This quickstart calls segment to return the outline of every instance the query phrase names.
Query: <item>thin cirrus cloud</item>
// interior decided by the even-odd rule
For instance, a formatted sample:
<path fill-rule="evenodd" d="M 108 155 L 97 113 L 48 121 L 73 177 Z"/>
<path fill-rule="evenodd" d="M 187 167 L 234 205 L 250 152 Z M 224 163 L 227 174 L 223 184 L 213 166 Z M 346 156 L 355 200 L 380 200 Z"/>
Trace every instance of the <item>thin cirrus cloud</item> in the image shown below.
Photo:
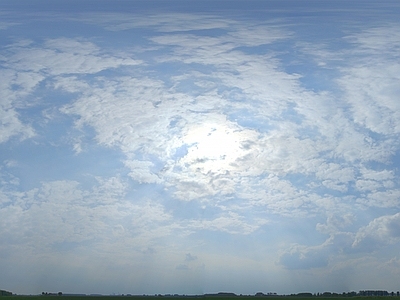
<path fill-rule="evenodd" d="M 395 289 L 397 271 L 392 267 L 387 275 L 379 266 L 398 264 L 396 248 L 399 242 L 398 128 L 399 122 L 397 98 L 399 36 L 393 21 L 362 26 L 347 22 L 328 37 L 307 26 L 318 18 L 297 23 L 278 9 L 283 18 L 239 17 L 226 13 L 160 12 L 143 16 L 120 12 L 84 12 L 75 15 L 59 14 L 60 19 L 83 29 L 79 31 L 58 26 L 51 35 L 42 37 L 34 29 L 24 34 L 18 31 L 22 19 L 15 19 L 12 26 L 0 25 L 3 32 L 15 35 L 1 50 L 0 84 L 2 88 L 0 142 L 3 159 L 0 166 L 0 211 L 0 237 L 7 242 L 0 246 L 0 256 L 7 266 L 14 265 L 11 278 L 19 278 L 27 288 L 15 292 L 39 292 L 52 289 L 90 293 L 195 293 L 228 290 L 239 293 L 275 290 L 285 293 L 306 289 L 310 291 L 360 289 L 376 281 L 384 289 Z M 346 281 L 339 279 L 350 271 L 360 277 Z M 379 280 L 363 273 L 375 266 Z M 39 267 L 40 278 L 32 284 L 29 277 Z M 11 280 L 0 276 L 12 288 L 17 286 Z M 257 274 L 258 278 L 244 277 L 240 274 Z M 309 30 L 315 35 L 310 42 Z M 44 23 L 55 20 L 43 18 Z"/>

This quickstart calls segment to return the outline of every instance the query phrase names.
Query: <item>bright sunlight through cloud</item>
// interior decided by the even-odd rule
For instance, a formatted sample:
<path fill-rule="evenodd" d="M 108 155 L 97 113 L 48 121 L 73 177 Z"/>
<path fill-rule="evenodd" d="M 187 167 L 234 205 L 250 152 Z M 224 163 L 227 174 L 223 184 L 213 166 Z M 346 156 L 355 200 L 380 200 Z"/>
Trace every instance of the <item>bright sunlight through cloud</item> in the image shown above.
<path fill-rule="evenodd" d="M 187 154 L 178 162 L 189 167 L 194 171 L 212 175 L 225 174 L 235 170 L 237 167 L 237 160 L 246 155 L 249 151 L 246 147 L 246 132 L 234 127 L 232 123 L 223 120 L 219 121 L 217 117 L 214 122 L 207 122 L 203 124 L 196 124 L 187 130 L 182 139 L 188 149 Z"/>

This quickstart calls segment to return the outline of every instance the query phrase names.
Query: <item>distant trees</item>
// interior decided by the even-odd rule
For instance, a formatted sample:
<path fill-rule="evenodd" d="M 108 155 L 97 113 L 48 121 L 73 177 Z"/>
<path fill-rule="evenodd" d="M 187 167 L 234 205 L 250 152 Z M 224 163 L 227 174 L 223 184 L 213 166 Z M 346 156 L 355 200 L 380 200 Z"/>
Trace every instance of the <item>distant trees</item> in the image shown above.
<path fill-rule="evenodd" d="M 366 290 L 364 291 L 360 291 L 359 294 L 361 296 L 389 296 L 389 293 L 387 291 L 381 290 Z"/>
<path fill-rule="evenodd" d="M 62 296 L 62 292 L 54 293 L 42 292 L 42 295 L 45 296 Z"/>
<path fill-rule="evenodd" d="M 349 292 L 338 293 L 332 292 L 327 292 L 312 294 L 313 293 L 304 292 L 296 294 L 292 294 L 289 296 L 300 297 L 308 297 L 306 298 L 313 297 L 327 298 L 331 297 L 333 298 L 344 297 L 366 296 L 368 297 L 391 296 L 395 296 L 395 295 L 399 296 L 399 292 L 396 293 L 394 292 L 389 293 L 389 292 L 382 290 L 367 290 L 363 291 L 359 291 L 358 293 L 353 291 Z"/>
<path fill-rule="evenodd" d="M 302 297 L 311 297 L 314 295 L 312 293 L 306 292 L 301 292 L 303 293 L 298 293 L 297 296 Z"/>
<path fill-rule="evenodd" d="M 4 290 L 0 290 L 0 296 L 12 296 L 12 292 L 6 291 Z"/>

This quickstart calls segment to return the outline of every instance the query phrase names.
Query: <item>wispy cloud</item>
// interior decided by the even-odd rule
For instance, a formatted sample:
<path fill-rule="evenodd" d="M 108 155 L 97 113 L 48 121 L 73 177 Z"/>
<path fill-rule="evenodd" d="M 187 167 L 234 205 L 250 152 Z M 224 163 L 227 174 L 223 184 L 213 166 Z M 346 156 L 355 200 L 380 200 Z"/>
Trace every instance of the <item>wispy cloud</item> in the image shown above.
<path fill-rule="evenodd" d="M 9 50 L 13 52 L 8 59 L 6 66 L 21 71 L 26 71 L 39 72 L 51 75 L 72 74 L 76 73 L 81 74 L 89 74 L 96 73 L 109 68 L 116 68 L 123 65 L 136 65 L 141 63 L 129 57 L 117 57 L 99 53 L 99 48 L 92 43 L 88 42 L 64 38 L 60 38 L 46 41 L 43 46 L 38 48 L 33 45 L 29 45 L 30 47 L 11 49 Z"/>

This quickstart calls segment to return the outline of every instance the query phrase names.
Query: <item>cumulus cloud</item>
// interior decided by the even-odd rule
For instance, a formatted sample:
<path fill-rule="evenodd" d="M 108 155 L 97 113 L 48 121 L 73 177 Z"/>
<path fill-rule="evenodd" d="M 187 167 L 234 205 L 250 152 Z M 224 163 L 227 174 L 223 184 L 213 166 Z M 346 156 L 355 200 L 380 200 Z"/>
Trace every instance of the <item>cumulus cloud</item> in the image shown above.
<path fill-rule="evenodd" d="M 332 233 L 336 233 L 353 224 L 354 222 L 354 215 L 352 214 L 346 213 L 348 214 L 338 215 L 340 214 L 332 215 L 328 216 L 327 219 L 326 224 L 317 223 L 316 228 L 317 230 L 328 234 Z"/>
<path fill-rule="evenodd" d="M 400 213 L 392 215 L 387 215 L 379 217 L 373 220 L 366 226 L 360 228 L 355 237 L 352 247 L 358 249 L 370 251 L 386 245 L 391 244 L 398 243 L 400 240 Z"/>
<path fill-rule="evenodd" d="M 279 262 L 287 268 L 292 269 L 302 269 L 319 268 L 327 266 L 328 262 L 328 254 L 325 252 L 317 248 L 311 248 L 295 246 L 291 249 L 280 256 Z"/>

